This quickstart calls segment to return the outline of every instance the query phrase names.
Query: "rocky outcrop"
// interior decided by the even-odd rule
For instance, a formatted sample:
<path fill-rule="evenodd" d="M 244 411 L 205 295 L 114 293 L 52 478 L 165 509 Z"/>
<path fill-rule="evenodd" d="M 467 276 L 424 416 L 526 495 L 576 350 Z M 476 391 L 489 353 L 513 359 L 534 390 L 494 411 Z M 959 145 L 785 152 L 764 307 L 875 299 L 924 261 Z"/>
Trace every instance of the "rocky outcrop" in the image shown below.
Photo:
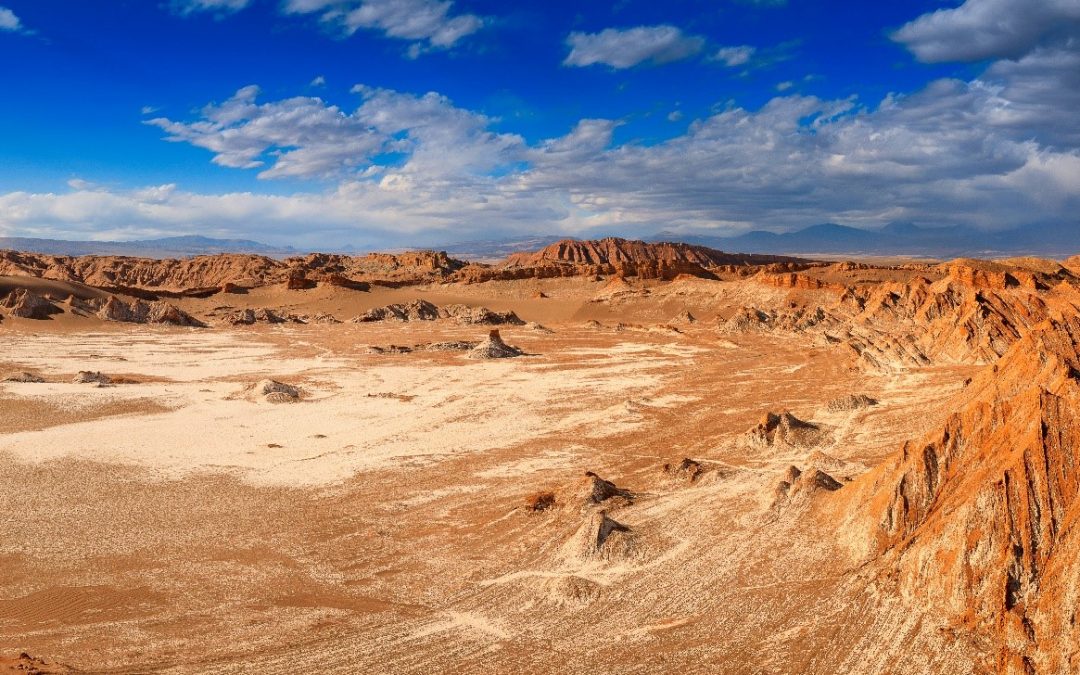
<path fill-rule="evenodd" d="M 826 407 L 828 410 L 836 412 L 850 411 L 877 405 L 878 401 L 871 397 L 864 394 L 850 394 L 845 396 L 832 399 L 827 402 Z"/>
<path fill-rule="evenodd" d="M 696 481 L 704 472 L 704 468 L 700 462 L 690 458 L 684 458 L 678 463 L 668 463 L 663 465 L 663 470 L 665 474 L 692 482 Z"/>
<path fill-rule="evenodd" d="M 251 391 L 256 397 L 271 403 L 290 403 L 300 401 L 301 391 L 295 386 L 271 379 L 267 379 L 259 382 L 252 386 Z"/>
<path fill-rule="evenodd" d="M 43 297 L 27 289 L 15 289 L 9 293 L 5 299 L 0 303 L 0 307 L 8 309 L 11 316 L 37 320 L 45 320 L 50 318 L 52 314 L 62 313 L 62 310 Z"/>
<path fill-rule="evenodd" d="M 984 664 L 987 671 L 1014 673 L 1070 673 L 1080 671 L 1080 628 L 1075 620 L 1080 596 L 1080 515 L 1080 317 L 1046 321 L 1017 342 L 1002 359 L 979 375 L 962 393 L 966 399 L 941 427 L 919 440 L 906 443 L 892 459 L 860 482 L 867 493 L 862 501 L 873 530 L 871 548 L 885 559 L 884 569 L 898 569 L 900 582 L 907 590 L 938 606 L 990 646 L 991 660 Z"/>
<path fill-rule="evenodd" d="M 632 503 L 634 499 L 634 495 L 631 491 L 619 487 L 614 483 L 604 479 L 592 471 L 587 471 L 584 475 L 592 481 L 592 486 L 589 500 L 594 504 L 599 504 L 615 498 L 623 499 L 625 503 Z"/>
<path fill-rule="evenodd" d="M 44 383 L 45 379 L 32 373 L 26 372 L 7 373 L 1 381 L 5 382 L 20 383 Z"/>
<path fill-rule="evenodd" d="M 511 358 L 521 356 L 524 352 L 516 347 L 508 345 L 502 340 L 499 330 L 491 330 L 487 339 L 475 347 L 467 354 L 468 358 L 484 360 L 489 359 L 496 359 Z"/>
<path fill-rule="evenodd" d="M 525 325 L 524 321 L 519 318 L 513 311 L 497 312 L 484 307 L 474 307 L 458 304 L 452 304 L 441 307 L 438 311 L 440 317 L 454 320 L 466 325 Z"/>
<path fill-rule="evenodd" d="M 109 296 L 101 305 L 96 313 L 97 317 L 110 321 L 150 324 L 166 324 L 178 326 L 197 327 L 206 327 L 206 324 L 173 305 L 163 301 L 155 301 L 148 303 L 142 300 L 135 300 L 129 303 L 119 299 L 115 296 Z"/>
<path fill-rule="evenodd" d="M 222 322 L 228 325 L 253 325 L 258 323 L 269 324 L 300 323 L 305 323 L 304 319 L 294 314 L 282 313 L 266 308 L 255 309 L 245 308 L 245 309 L 233 311 L 227 314 L 222 318 Z"/>
<path fill-rule="evenodd" d="M 842 488 L 843 484 L 821 469 L 815 468 L 804 471 L 793 465 L 787 469 L 784 476 L 776 485 L 773 504 L 773 509 L 779 509 L 809 499 L 815 494 L 821 492 L 833 492 Z"/>
<path fill-rule="evenodd" d="M 744 438 L 748 446 L 758 448 L 785 447 L 797 446 L 802 447 L 811 446 L 821 441 L 826 432 L 819 426 L 812 423 L 801 420 L 789 412 L 778 413 L 768 412 L 759 423 L 746 432 Z"/>
<path fill-rule="evenodd" d="M 726 320 L 720 322 L 718 327 L 721 332 L 729 334 L 740 334 L 765 332 L 771 330 L 774 316 L 757 308 L 744 306 L 738 309 Z"/>
<path fill-rule="evenodd" d="M 374 322 L 391 320 L 402 321 L 429 321 L 438 319 L 440 315 L 439 308 L 433 304 L 421 299 L 405 303 L 393 304 L 382 307 L 374 308 L 353 319 L 353 322 L 358 323 Z"/>
<path fill-rule="evenodd" d="M 72 382 L 76 384 L 94 384 L 98 386 L 107 386 L 113 383 L 112 378 L 100 372 L 92 371 L 81 371 L 73 378 Z"/>
<path fill-rule="evenodd" d="M 371 309 L 352 320 L 356 323 L 361 323 L 385 321 L 432 321 L 440 319 L 454 320 L 465 325 L 526 325 L 513 311 L 497 312 L 484 307 L 474 307 L 461 304 L 452 304 L 440 307 L 421 299 L 406 303 L 399 303 Z"/>

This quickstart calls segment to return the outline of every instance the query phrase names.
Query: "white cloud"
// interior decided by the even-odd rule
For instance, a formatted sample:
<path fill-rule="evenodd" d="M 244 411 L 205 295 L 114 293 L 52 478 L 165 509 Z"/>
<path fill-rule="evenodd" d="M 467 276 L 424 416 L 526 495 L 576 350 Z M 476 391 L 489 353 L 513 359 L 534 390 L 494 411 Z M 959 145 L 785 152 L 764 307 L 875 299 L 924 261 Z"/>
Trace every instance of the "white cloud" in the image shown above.
<path fill-rule="evenodd" d="M 751 59 L 756 51 L 755 47 L 747 45 L 722 47 L 712 56 L 710 60 L 723 62 L 727 67 L 734 67 L 747 64 Z"/>
<path fill-rule="evenodd" d="M 326 77 L 320 75 L 314 78 L 313 78 L 309 85 L 313 87 L 322 87 L 326 85 Z"/>
<path fill-rule="evenodd" d="M 5 7 L 0 6 L 0 31 L 15 32 L 20 32 L 24 29 L 20 19 L 12 10 Z"/>
<path fill-rule="evenodd" d="M 683 112 L 679 110 L 675 110 L 667 114 L 667 120 L 671 122 L 677 122 L 682 120 L 684 116 Z"/>
<path fill-rule="evenodd" d="M 426 50 L 450 48 L 463 38 L 480 30 L 485 24 L 484 18 L 471 14 L 452 14 L 453 3 L 448 0 L 287 0 L 283 11 L 292 14 L 306 14 L 319 13 L 321 21 L 337 27 L 349 36 L 361 29 L 377 30 L 389 37 L 413 41 L 408 53 L 414 59 Z"/>
<path fill-rule="evenodd" d="M 684 34 L 679 28 L 668 25 L 660 25 L 620 29 L 609 28 L 597 33 L 572 32 L 567 38 L 566 43 L 572 49 L 564 61 L 564 65 L 583 67 L 602 63 L 618 69 L 629 68 L 642 63 L 663 64 L 688 58 L 700 52 L 706 43 L 701 37 Z"/>
<path fill-rule="evenodd" d="M 1000 58 L 1019 58 L 1047 41 L 1063 42 L 1080 38 L 1080 0 L 967 0 L 959 7 L 939 10 L 922 16 L 902 27 L 893 34 L 893 39 L 906 45 L 923 62 L 970 61 Z"/>
<path fill-rule="evenodd" d="M 250 4 L 251 0 L 174 0 L 173 5 L 174 11 L 182 15 L 189 15 L 199 13 L 213 13 L 224 15 L 237 12 L 245 8 Z"/>
<path fill-rule="evenodd" d="M 789 90 L 794 87 L 794 83 L 791 81 L 782 81 L 776 85 L 776 90 L 779 92 L 783 92 Z"/>
<path fill-rule="evenodd" d="M 485 116 L 454 107 L 449 98 L 433 93 L 417 96 L 361 86 L 352 89 L 364 99 L 361 105 L 350 114 L 315 97 L 297 97 L 264 104 L 256 103 L 259 87 L 247 86 L 223 103 L 204 107 L 201 119 L 187 123 L 158 118 L 146 122 L 168 132 L 167 141 L 187 142 L 214 152 L 213 162 L 224 167 L 249 169 L 261 168 L 260 178 L 339 176 L 372 167 L 373 158 L 386 152 L 408 155 L 402 170 L 408 173 L 435 175 L 488 171 L 516 160 L 515 154 L 523 144 L 519 136 L 494 133 L 486 129 L 492 121 Z"/>

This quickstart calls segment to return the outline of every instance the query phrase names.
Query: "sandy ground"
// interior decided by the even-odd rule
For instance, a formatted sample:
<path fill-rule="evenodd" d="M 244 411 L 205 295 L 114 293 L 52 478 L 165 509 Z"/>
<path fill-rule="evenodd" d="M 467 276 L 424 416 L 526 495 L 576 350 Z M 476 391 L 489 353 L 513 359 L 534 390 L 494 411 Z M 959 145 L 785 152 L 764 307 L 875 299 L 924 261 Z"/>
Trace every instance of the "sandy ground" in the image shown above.
<path fill-rule="evenodd" d="M 970 369 L 944 368 L 877 376 L 854 370 L 834 353 L 791 336 L 720 336 L 708 321 L 747 301 L 777 301 L 784 293 L 756 286 L 677 282 L 619 302 L 591 302 L 603 285 L 556 280 L 460 288 L 393 289 L 297 301 L 295 309 L 333 311 L 344 319 L 369 307 L 418 296 L 509 309 L 553 329 L 503 328 L 503 337 L 529 355 L 507 361 L 472 361 L 455 352 L 371 355 L 366 346 L 482 338 L 487 329 L 439 322 L 172 329 L 72 321 L 6 321 L 0 328 L 0 371 L 31 370 L 49 382 L 0 384 L 0 652 L 30 654 L 93 672 L 395 672 L 691 672 L 762 673 L 966 672 L 962 646 L 940 637 L 933 621 L 867 580 L 812 507 L 773 509 L 774 487 L 789 464 L 810 467 L 814 451 L 831 457 L 831 474 L 841 481 L 857 476 L 944 415 L 941 405 Z M 742 435 L 768 411 L 786 410 L 821 425 L 826 433 L 811 447 L 748 448 Z M 636 493 L 633 503 L 588 504 L 588 469 Z M 299 403 L 271 403 L 251 394 L 250 385 L 266 377 L 302 387 Z M 132 383 L 105 387 L 69 383 L 80 369 L 124 376 Z M 860 392 L 881 400 L 873 408 L 832 412 L 827 400 Z M 630 529 L 596 547 L 601 511 Z M 705 469 L 696 480 L 663 470 L 688 456 Z M 525 499 L 541 490 L 555 493 L 555 507 L 533 513 Z M 702 320 L 677 332 L 657 325 L 687 310 Z M 922 655 L 899 670 L 885 643 Z M 281 296 L 242 298 L 248 306 L 282 306 Z M 190 311 L 221 304 L 213 299 L 185 301 Z M 540 286 L 550 299 L 532 299 Z"/>

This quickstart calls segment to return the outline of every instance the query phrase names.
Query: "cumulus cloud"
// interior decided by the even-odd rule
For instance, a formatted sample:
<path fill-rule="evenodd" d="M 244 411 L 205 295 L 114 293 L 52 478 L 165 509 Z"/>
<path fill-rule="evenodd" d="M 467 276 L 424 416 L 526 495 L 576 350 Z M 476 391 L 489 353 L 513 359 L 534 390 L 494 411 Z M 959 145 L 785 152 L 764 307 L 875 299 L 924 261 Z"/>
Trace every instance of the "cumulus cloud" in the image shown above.
<path fill-rule="evenodd" d="M 181 122 L 159 117 L 146 122 L 165 131 L 170 142 L 185 142 L 214 152 L 213 162 L 227 168 L 261 169 L 260 178 L 340 176 L 361 169 L 381 169 L 372 162 L 377 155 L 392 153 L 408 157 L 400 170 L 414 174 L 449 176 L 456 173 L 489 171 L 515 160 L 523 141 L 516 135 L 494 133 L 486 129 L 492 121 L 485 116 L 455 107 L 449 99 L 434 92 L 419 96 L 359 85 L 352 90 L 364 100 L 351 114 L 316 97 L 296 97 L 268 103 L 258 103 L 259 87 L 245 86 L 223 103 L 206 105 L 197 121 Z"/>
<path fill-rule="evenodd" d="M 182 15 L 189 15 L 199 13 L 212 13 L 223 15 L 237 12 L 245 8 L 250 4 L 251 0 L 173 0 L 173 10 Z"/>
<path fill-rule="evenodd" d="M 486 21 L 473 13 L 452 14 L 453 3 L 448 0 L 286 0 L 284 11 L 291 14 L 319 14 L 321 21 L 351 35 L 362 29 L 379 31 L 389 37 L 414 41 L 408 53 L 414 58 L 426 50 L 450 48 L 463 38 L 480 30 Z"/>
<path fill-rule="evenodd" d="M 19 17 L 11 10 L 5 7 L 0 6 L 0 31 L 13 32 L 20 32 L 24 30 L 23 25 Z"/>
<path fill-rule="evenodd" d="M 923 62 L 974 61 L 988 59 L 1019 58 L 1048 41 L 1063 43 L 1080 38 L 1080 0 L 967 0 L 959 7 L 939 10 L 922 16 L 902 27 L 893 34 L 893 39 L 904 44 Z"/>
<path fill-rule="evenodd" d="M 727 67 L 734 67 L 747 64 L 751 59 L 756 51 L 755 47 L 747 45 L 722 47 L 712 56 L 710 60 L 723 62 Z"/>
<path fill-rule="evenodd" d="M 597 33 L 572 32 L 565 41 L 571 50 L 564 61 L 564 65 L 582 67 L 599 64 L 607 65 L 617 69 L 629 68 L 642 63 L 662 64 L 681 60 L 695 55 L 703 49 L 705 42 L 704 38 L 684 34 L 679 28 L 668 25 L 659 25 L 621 29 L 609 28 Z"/>

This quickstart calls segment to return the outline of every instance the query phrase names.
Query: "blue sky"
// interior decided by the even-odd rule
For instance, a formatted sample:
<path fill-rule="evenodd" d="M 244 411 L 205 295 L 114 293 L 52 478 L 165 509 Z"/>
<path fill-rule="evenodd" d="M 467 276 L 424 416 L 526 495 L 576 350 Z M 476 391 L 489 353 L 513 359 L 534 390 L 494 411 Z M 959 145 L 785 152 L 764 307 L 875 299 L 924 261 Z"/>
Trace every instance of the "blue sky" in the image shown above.
<path fill-rule="evenodd" d="M 591 3 L 418 0 L 186 0 L 77 2 L 0 0 L 0 198 L 0 235 L 127 239 L 189 233 L 246 237 L 317 248 L 349 243 L 375 248 L 539 234 L 643 236 L 662 230 L 734 234 L 751 229 L 785 230 L 827 221 L 870 227 L 899 220 L 930 224 L 960 223 L 993 229 L 1077 220 L 1080 198 L 1080 0 L 995 0 L 882 2 L 631 0 Z"/>

